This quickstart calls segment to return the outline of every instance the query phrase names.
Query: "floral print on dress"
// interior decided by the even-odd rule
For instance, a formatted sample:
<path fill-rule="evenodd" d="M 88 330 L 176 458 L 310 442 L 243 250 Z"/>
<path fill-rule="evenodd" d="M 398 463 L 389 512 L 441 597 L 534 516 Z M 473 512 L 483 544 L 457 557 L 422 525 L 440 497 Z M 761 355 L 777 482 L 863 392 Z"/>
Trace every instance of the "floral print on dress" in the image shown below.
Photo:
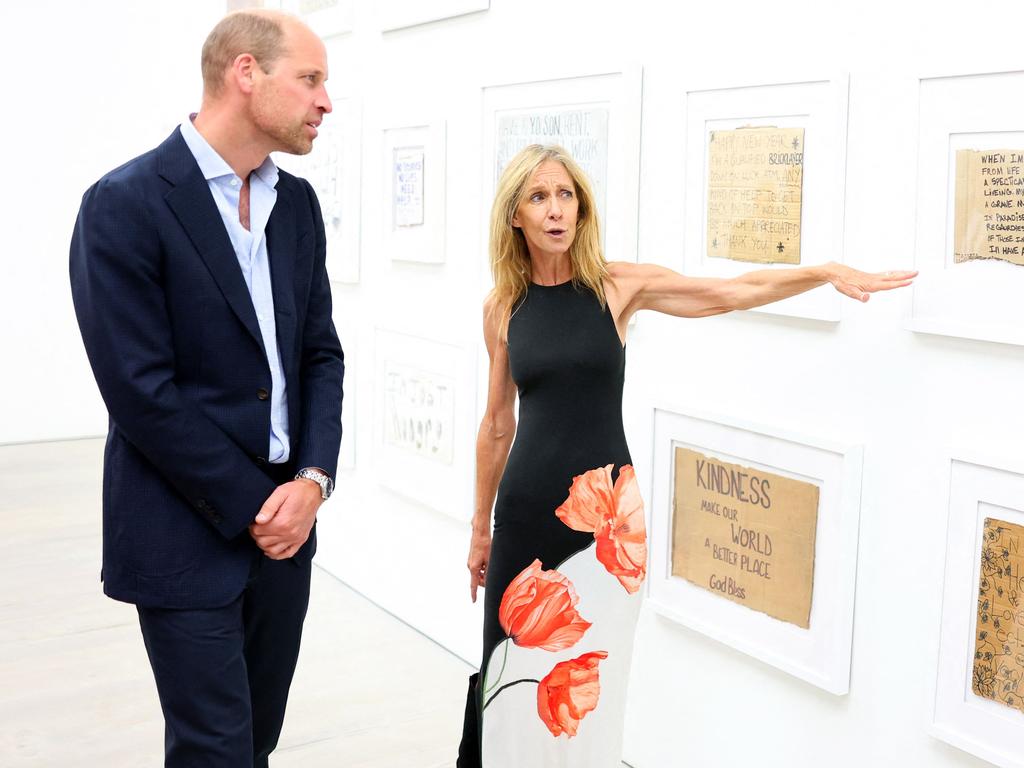
<path fill-rule="evenodd" d="M 540 559 L 534 559 L 506 588 L 499 606 L 499 622 L 506 634 L 502 663 L 496 679 L 484 690 L 483 710 L 507 688 L 524 683 L 537 683 L 537 709 L 539 717 L 553 736 L 576 737 L 583 717 L 597 708 L 600 695 L 598 664 L 610 655 L 604 650 L 590 651 L 570 660 L 559 662 L 540 680 L 523 678 L 502 684 L 510 642 L 525 648 L 561 651 L 576 645 L 592 625 L 577 611 L 579 597 L 571 581 L 556 569 L 544 570 Z M 594 533 L 596 559 L 607 572 L 616 577 L 628 594 L 637 593 L 646 576 L 647 545 L 643 503 L 632 465 L 621 465 L 617 481 L 612 481 L 613 464 L 585 472 L 574 478 L 567 499 L 555 511 L 555 515 L 572 530 Z"/>
<path fill-rule="evenodd" d="M 499 623 L 514 643 L 522 647 L 558 651 L 572 647 L 592 624 L 582 618 L 576 608 L 579 598 L 570 580 L 556 570 L 543 570 L 540 559 L 536 559 L 515 578 L 506 589 L 499 608 Z"/>
<path fill-rule="evenodd" d="M 606 569 L 619 580 L 628 593 L 632 594 L 638 591 L 646 575 L 647 550 L 644 508 L 632 465 L 621 465 L 617 480 L 613 483 L 611 478 L 613 465 L 609 464 L 586 472 L 574 478 L 567 500 L 554 512 L 562 522 L 574 530 L 594 533 L 597 558 Z"/>
<path fill-rule="evenodd" d="M 603 651 L 586 653 L 574 659 L 556 664 L 552 671 L 538 683 L 538 713 L 554 737 L 564 733 L 569 737 L 576 737 L 581 719 L 596 708 L 600 691 L 598 664 L 609 655 Z"/>

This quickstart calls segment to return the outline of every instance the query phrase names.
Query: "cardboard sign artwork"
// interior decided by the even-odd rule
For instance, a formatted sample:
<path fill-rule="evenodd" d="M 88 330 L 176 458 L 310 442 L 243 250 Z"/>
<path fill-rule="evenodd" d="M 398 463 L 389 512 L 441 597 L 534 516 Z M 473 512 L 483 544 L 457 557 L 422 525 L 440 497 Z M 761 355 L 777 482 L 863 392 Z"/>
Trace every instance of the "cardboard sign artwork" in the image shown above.
<path fill-rule="evenodd" d="M 995 259 L 1024 266 L 1024 149 L 1010 150 L 964 150 L 957 150 L 956 159 L 954 241 L 954 263 L 985 259 Z"/>
<path fill-rule="evenodd" d="M 806 629 L 810 627 L 819 491 L 818 485 L 720 460 L 683 447 L 675 447 L 672 573 L 721 597 Z"/>
<path fill-rule="evenodd" d="M 802 189 L 804 153 L 804 128 L 750 127 L 710 132 L 708 148 L 708 184 L 707 255 L 711 257 L 758 263 L 800 264 Z"/>
<path fill-rule="evenodd" d="M 986 517 L 982 542 L 976 638 L 971 690 L 980 697 L 996 701 L 1024 713 L 1024 597 L 1024 526 Z"/>

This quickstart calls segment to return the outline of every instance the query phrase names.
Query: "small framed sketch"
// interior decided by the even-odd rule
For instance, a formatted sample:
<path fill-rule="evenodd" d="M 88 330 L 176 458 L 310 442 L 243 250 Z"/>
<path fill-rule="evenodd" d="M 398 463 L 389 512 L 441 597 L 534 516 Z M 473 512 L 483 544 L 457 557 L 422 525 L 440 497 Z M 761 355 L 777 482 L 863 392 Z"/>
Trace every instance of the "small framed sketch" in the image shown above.
<path fill-rule="evenodd" d="M 490 0 L 390 0 L 377 6 L 382 31 L 390 31 L 488 10 L 490 5 Z"/>
<path fill-rule="evenodd" d="M 280 8 L 298 16 L 313 29 L 320 38 L 327 38 L 352 32 L 354 25 L 354 8 L 355 0 L 280 0 Z"/>
<path fill-rule="evenodd" d="M 731 277 L 752 269 L 843 261 L 843 239 L 848 81 L 846 77 L 824 81 L 692 91 L 686 93 L 686 236 L 684 272 L 700 276 Z M 833 291 L 813 291 L 761 308 L 756 311 L 829 321 L 840 320 L 840 297 Z"/>
<path fill-rule="evenodd" d="M 1024 287 L 1024 105 L 1005 96 L 1024 87 L 1024 72 L 921 79 L 920 84 L 920 107 L 915 266 L 921 273 L 914 285 L 908 327 L 914 331 L 1024 345 L 1024 306 L 1019 299 Z"/>
<path fill-rule="evenodd" d="M 377 328 L 375 334 L 375 385 L 374 422 L 377 476 L 381 484 L 414 501 L 462 520 L 469 520 L 472 514 L 472 463 L 470 456 L 476 391 L 472 364 L 460 347 L 400 332 Z"/>
<path fill-rule="evenodd" d="M 938 659 L 935 680 L 931 732 L 938 738 L 1005 768 L 1024 767 L 1024 639 L 1024 474 L 979 462 L 957 459 L 951 462 L 946 558 Z"/>
<path fill-rule="evenodd" d="M 445 188 L 446 174 L 445 125 L 443 121 L 403 127 L 388 128 L 383 131 L 383 169 L 384 173 L 383 236 L 384 251 L 394 260 L 439 263 L 445 261 Z"/>
<path fill-rule="evenodd" d="M 654 460 L 649 588 L 651 601 L 657 612 L 839 696 L 849 691 L 862 461 L 860 449 L 791 435 L 767 428 L 657 409 L 654 413 Z"/>
<path fill-rule="evenodd" d="M 639 181 L 641 69 L 634 67 L 599 74 L 488 86 L 483 89 L 484 162 L 483 181 L 484 221 L 488 220 L 498 180 L 509 160 L 529 144 L 559 145 L 565 148 L 588 176 L 596 199 L 606 257 L 610 260 L 636 261 Z"/>
<path fill-rule="evenodd" d="M 309 181 L 317 196 L 323 217 L 327 239 L 327 268 L 331 280 L 346 283 L 358 283 L 360 275 L 360 243 L 361 149 L 361 108 L 354 98 L 339 98 L 333 102 L 333 112 L 325 116 L 310 153 L 302 156 L 275 153 L 275 162 L 286 170 Z"/>

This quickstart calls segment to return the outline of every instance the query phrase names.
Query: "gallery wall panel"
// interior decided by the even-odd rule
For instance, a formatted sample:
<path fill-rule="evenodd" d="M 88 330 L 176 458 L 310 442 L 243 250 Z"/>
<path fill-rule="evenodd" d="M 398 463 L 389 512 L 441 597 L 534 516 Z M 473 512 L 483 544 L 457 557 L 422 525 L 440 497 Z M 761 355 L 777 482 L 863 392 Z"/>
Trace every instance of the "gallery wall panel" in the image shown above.
<path fill-rule="evenodd" d="M 755 268 L 770 269 L 843 260 L 845 208 L 848 77 L 837 76 L 829 80 L 693 90 L 686 92 L 686 213 L 685 274 L 697 276 L 734 277 Z M 829 321 L 840 321 L 842 297 L 832 291 L 814 291 L 754 310 L 760 312 Z"/>
<path fill-rule="evenodd" d="M 915 265 L 922 273 L 913 289 L 913 304 L 906 326 L 914 331 L 1024 345 L 1024 304 L 1019 300 L 1024 290 L 1024 103 L 1004 96 L 1024 88 L 1024 72 L 999 73 L 929 78 L 920 80 L 920 98 Z"/>
<path fill-rule="evenodd" d="M 859 447 L 792 435 L 782 430 L 715 417 L 703 417 L 656 409 L 653 413 L 653 463 L 649 597 L 655 611 L 838 696 L 849 692 L 860 504 L 862 453 Z M 803 589 L 803 601 L 792 599 Z M 681 470 L 696 477 L 679 477 Z"/>
<path fill-rule="evenodd" d="M 954 458 L 949 465 L 949 502 L 941 621 L 932 700 L 931 732 L 938 738 L 1004 768 L 1024 767 L 1024 684 L 1024 472 L 1008 468 L 989 457 Z"/>

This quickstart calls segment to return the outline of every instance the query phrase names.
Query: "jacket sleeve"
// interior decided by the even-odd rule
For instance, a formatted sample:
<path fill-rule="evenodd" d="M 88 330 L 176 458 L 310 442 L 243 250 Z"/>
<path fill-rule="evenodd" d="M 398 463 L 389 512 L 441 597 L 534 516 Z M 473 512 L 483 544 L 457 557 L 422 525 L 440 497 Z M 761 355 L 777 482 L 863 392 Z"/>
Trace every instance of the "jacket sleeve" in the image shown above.
<path fill-rule="evenodd" d="M 344 364 L 343 352 L 332 319 L 332 302 L 329 278 L 326 269 L 326 235 L 320 207 L 314 191 L 307 181 L 301 180 L 313 211 L 315 247 L 312 279 L 301 343 L 300 373 L 302 400 L 301 423 L 295 460 L 298 468 L 317 466 L 335 478 L 342 433 L 341 417 Z"/>
<path fill-rule="evenodd" d="M 127 183 L 106 178 L 89 189 L 83 197 L 70 248 L 70 273 L 73 302 L 87 354 L 106 408 L 116 426 L 177 491 L 228 540 L 244 532 L 274 488 L 274 483 L 254 465 L 250 457 L 193 402 L 183 396 L 175 381 L 175 357 L 167 303 L 161 277 L 163 266 L 161 242 L 141 194 Z"/>

